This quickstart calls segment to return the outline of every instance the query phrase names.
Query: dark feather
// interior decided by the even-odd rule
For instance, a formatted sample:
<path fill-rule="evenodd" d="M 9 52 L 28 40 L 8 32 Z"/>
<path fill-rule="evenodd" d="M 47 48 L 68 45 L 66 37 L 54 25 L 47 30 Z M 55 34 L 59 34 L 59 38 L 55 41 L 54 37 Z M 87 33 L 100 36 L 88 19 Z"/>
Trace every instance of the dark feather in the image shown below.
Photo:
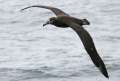
<path fill-rule="evenodd" d="M 52 11 L 53 11 L 53 13 L 57 16 L 65 15 L 66 16 L 70 16 L 68 14 L 57 8 L 52 7 L 48 6 L 37 5 L 33 5 L 33 6 L 26 7 L 20 10 L 22 11 L 29 8 L 34 7 L 43 8 L 48 9 Z"/>
<path fill-rule="evenodd" d="M 97 51 L 94 44 L 93 40 L 89 33 L 82 27 L 83 21 L 80 20 L 69 16 L 69 15 L 57 8 L 50 7 L 48 6 L 44 6 L 35 5 L 27 7 L 23 9 L 21 10 L 23 10 L 33 7 L 37 7 L 42 8 L 49 9 L 55 13 L 58 17 L 54 18 L 57 22 L 58 21 L 59 24 L 60 22 L 64 23 L 65 26 L 70 26 L 79 36 L 87 52 L 91 58 L 91 59 L 95 65 L 95 66 L 99 68 L 99 69 L 105 77 L 109 78 L 107 70 L 105 65 L 101 58 L 97 52 Z M 58 25 L 55 25 L 56 23 L 54 25 L 56 26 Z"/>
<path fill-rule="evenodd" d="M 80 26 L 77 24 L 73 22 L 68 22 L 70 23 L 66 22 L 66 24 L 68 24 L 79 36 L 87 52 L 91 58 L 91 59 L 95 65 L 95 66 L 99 68 L 99 69 L 105 77 L 109 78 L 107 70 L 105 65 L 101 58 L 97 52 L 97 51 L 94 44 L 93 40 L 89 33 L 81 26 Z"/>

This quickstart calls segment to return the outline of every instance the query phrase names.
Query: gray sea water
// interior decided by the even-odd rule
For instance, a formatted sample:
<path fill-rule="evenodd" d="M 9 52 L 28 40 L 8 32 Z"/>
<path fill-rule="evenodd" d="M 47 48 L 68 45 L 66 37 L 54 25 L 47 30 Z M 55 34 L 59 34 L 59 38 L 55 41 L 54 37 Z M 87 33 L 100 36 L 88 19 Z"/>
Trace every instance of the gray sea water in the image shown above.
<path fill-rule="evenodd" d="M 0 81 L 119 81 L 120 79 L 120 0 L 0 0 Z M 25 12 L 20 12 L 19 10 L 25 7 L 32 5 L 37 5 L 35 4 L 46 5 L 56 7 L 61 9 L 67 13 L 74 17 L 83 18 L 87 18 L 91 22 L 91 26 L 84 26 L 90 33 L 95 43 L 97 49 L 100 55 L 104 61 L 108 70 L 110 76 L 109 80 L 105 78 L 93 64 L 85 50 L 78 36 L 72 29 L 68 28 L 56 28 L 55 26 L 49 25 L 45 27 L 42 26 L 49 18 L 55 16 L 51 11 L 44 9 L 37 8 L 33 8 L 23 11 Z"/>

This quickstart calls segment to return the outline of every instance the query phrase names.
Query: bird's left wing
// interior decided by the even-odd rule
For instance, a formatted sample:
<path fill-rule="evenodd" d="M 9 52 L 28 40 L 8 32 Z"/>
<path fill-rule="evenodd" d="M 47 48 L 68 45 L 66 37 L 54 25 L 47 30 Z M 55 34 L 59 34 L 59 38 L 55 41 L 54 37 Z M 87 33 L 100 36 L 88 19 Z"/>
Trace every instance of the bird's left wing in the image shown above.
<path fill-rule="evenodd" d="M 22 9 L 20 10 L 22 11 L 29 8 L 34 7 L 43 8 L 48 9 L 52 11 L 53 11 L 53 13 L 57 16 L 62 16 L 60 15 L 65 16 L 70 16 L 68 14 L 57 8 L 48 6 L 38 5 L 32 5 L 34 6 L 29 6 Z"/>
<path fill-rule="evenodd" d="M 101 58 L 97 52 L 97 51 L 94 44 L 93 40 L 88 31 L 87 31 L 81 26 L 72 21 L 69 20 L 71 19 L 66 19 L 68 18 L 62 20 L 73 29 L 79 36 L 87 52 L 91 58 L 91 59 L 96 66 L 96 67 L 100 68 L 99 69 L 105 77 L 109 78 L 107 70 L 104 63 Z"/>

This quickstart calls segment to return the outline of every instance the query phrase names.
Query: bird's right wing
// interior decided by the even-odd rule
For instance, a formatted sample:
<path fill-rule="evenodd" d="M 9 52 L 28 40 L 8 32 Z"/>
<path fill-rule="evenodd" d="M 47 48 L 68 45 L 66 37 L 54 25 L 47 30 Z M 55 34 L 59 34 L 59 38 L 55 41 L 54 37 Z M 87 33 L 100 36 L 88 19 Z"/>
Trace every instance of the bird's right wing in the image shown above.
<path fill-rule="evenodd" d="M 79 36 L 87 52 L 91 58 L 91 59 L 96 66 L 96 67 L 100 68 L 99 69 L 105 77 L 109 78 L 107 70 L 104 63 L 101 58 L 97 52 L 97 51 L 94 44 L 93 40 L 88 31 L 87 31 L 81 26 L 72 21 L 69 20 L 71 19 L 66 20 L 68 19 L 64 20 L 63 20 L 66 24 L 70 26 Z"/>
<path fill-rule="evenodd" d="M 48 6 L 38 5 L 32 5 L 34 6 L 29 6 L 22 9 L 20 10 L 22 11 L 29 8 L 34 7 L 43 8 L 48 9 L 52 11 L 53 11 L 53 13 L 57 16 L 70 16 L 68 14 L 57 8 L 52 7 Z"/>

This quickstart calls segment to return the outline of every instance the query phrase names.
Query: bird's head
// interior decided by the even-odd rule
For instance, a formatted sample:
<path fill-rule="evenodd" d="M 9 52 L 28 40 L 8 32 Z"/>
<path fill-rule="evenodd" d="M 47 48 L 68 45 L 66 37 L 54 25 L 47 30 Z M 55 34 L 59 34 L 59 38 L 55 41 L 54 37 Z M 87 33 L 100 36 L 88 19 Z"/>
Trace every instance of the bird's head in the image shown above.
<path fill-rule="evenodd" d="M 57 18 L 55 17 L 51 17 L 47 22 L 42 25 L 45 26 L 49 24 L 50 24 L 54 25 L 57 20 Z"/>
<path fill-rule="evenodd" d="M 83 25 L 90 25 L 90 22 L 86 19 L 82 19 Z"/>

